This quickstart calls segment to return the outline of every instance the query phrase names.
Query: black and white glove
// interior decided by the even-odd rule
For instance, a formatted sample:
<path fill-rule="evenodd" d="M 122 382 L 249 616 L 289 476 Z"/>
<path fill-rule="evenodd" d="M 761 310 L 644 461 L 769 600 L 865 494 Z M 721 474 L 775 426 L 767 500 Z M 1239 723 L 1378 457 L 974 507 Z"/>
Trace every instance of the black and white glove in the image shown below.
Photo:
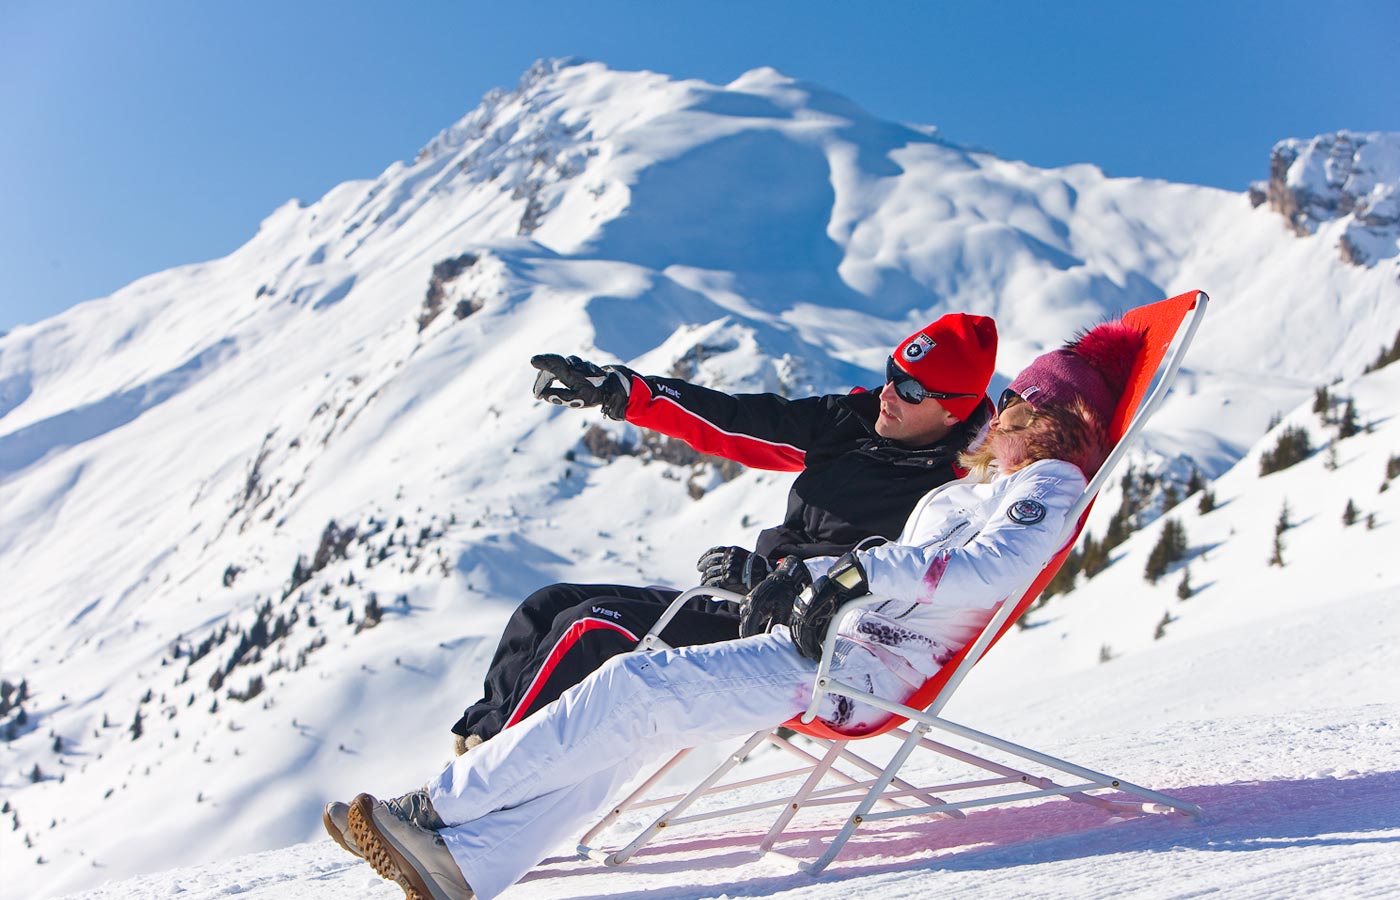
<path fill-rule="evenodd" d="M 799 557 L 787 556 L 779 563 L 776 569 L 749 592 L 741 603 L 739 630 L 741 638 L 768 632 L 775 625 L 789 624 L 795 599 L 804 589 L 812 584 L 810 573 Z"/>
<path fill-rule="evenodd" d="M 620 421 L 625 420 L 630 388 L 630 371 L 616 366 L 601 367 L 575 356 L 564 357 L 556 354 L 533 355 L 530 364 L 540 371 L 534 383 L 533 393 L 536 398 L 553 404 L 579 408 L 601 407 L 606 417 Z"/>
<path fill-rule="evenodd" d="M 809 660 L 820 661 L 824 641 L 836 613 L 846 602 L 870 593 L 865 571 L 853 553 L 846 553 L 838 559 L 827 574 L 817 579 L 810 589 L 797 596 L 791 612 L 790 630 L 798 652 Z"/>
<path fill-rule="evenodd" d="M 761 555 L 736 546 L 717 546 L 709 549 L 698 559 L 696 567 L 702 576 L 702 585 L 744 594 L 750 591 L 768 576 L 773 568 L 768 559 Z"/>

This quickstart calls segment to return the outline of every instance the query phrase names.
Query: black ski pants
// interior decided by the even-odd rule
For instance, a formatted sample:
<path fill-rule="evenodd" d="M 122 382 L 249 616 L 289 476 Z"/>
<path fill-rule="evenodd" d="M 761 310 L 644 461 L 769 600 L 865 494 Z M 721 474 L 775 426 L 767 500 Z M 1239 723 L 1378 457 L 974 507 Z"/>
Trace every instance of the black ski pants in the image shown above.
<path fill-rule="evenodd" d="M 568 688 L 583 680 L 612 656 L 633 649 L 680 592 L 664 588 L 614 585 L 553 584 L 535 592 L 518 607 L 508 621 L 485 678 L 484 696 L 468 708 L 452 730 L 462 736 L 475 734 L 486 740 L 557 698 Z M 660 635 L 671 646 L 706 644 L 739 637 L 737 604 L 709 599 L 688 602 Z"/>

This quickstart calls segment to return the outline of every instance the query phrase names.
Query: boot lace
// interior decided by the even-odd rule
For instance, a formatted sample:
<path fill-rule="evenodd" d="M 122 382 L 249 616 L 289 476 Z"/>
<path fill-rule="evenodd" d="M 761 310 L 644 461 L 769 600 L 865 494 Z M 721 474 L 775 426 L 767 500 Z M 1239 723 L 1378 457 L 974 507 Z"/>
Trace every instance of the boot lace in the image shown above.
<path fill-rule="evenodd" d="M 397 817 L 425 830 L 436 831 L 448 827 L 436 812 L 425 789 L 419 789 L 396 798 L 385 801 L 386 807 Z"/>

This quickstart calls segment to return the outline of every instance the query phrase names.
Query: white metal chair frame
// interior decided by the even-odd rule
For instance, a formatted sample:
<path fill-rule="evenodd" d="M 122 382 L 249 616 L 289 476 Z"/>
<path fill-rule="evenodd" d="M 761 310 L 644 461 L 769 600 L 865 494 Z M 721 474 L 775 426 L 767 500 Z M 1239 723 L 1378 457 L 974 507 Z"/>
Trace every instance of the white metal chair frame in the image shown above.
<path fill-rule="evenodd" d="M 580 840 L 579 854 L 611 866 L 622 864 L 665 829 L 679 825 L 774 808 L 781 810 L 759 846 L 759 852 L 787 856 L 773 847 L 801 807 L 857 803 L 821 856 L 808 864 L 792 860 L 814 876 L 826 868 L 861 824 L 902 816 L 939 814 L 962 819 L 964 809 L 1061 796 L 1121 815 L 1176 812 L 1198 820 L 1202 814 L 1196 805 L 1025 747 L 948 720 L 940 712 L 1016 610 L 1015 602 L 1034 585 L 1034 577 L 1008 596 L 928 707 L 922 711 L 872 695 L 831 677 L 828 666 L 839 628 L 829 628 L 810 704 L 800 721 L 811 723 L 825 694 L 841 694 L 904 717 L 910 722 L 886 733 L 903 741 L 887 764 L 873 762 L 848 749 L 849 740 L 825 741 L 829 749 L 820 757 L 792 743 L 775 730 L 755 734 L 688 793 L 650 799 L 645 796 L 691 751 L 682 750 L 621 802 Z M 1091 503 L 1146 422 L 1163 403 L 1204 314 L 1209 297 L 1197 291 L 1194 308 L 1179 331 L 1157 381 L 1122 436 L 1068 515 L 1058 547 L 1074 538 Z M 897 776 L 902 766 L 920 747 L 970 766 L 993 776 L 920 788 Z M 701 797 L 800 776 L 804 779 L 794 794 L 686 816 L 682 814 Z M 801 761 L 796 769 L 719 785 L 724 776 L 764 741 L 777 746 Z M 623 847 L 609 851 L 588 845 L 628 811 L 667 806 L 666 811 Z M 743 596 L 702 586 L 682 593 L 638 644 L 639 651 L 669 647 L 659 635 L 688 600 L 700 595 L 740 600 Z M 1012 766 L 930 739 L 935 730 L 951 738 L 996 749 L 1022 762 Z M 843 605 L 834 622 L 885 599 L 869 595 Z M 1080 781 L 1064 784 L 1016 766 L 1028 762 Z M 945 801 L 940 795 L 991 788 L 998 792 L 955 802 Z M 1137 799 L 1098 797 L 1100 791 L 1118 792 Z M 825 789 L 819 786 L 828 776 L 842 783 Z M 852 774 L 835 767 L 839 761 L 857 772 Z M 1007 786 L 1031 788 L 1006 793 Z M 891 808 L 876 812 L 877 802 Z"/>

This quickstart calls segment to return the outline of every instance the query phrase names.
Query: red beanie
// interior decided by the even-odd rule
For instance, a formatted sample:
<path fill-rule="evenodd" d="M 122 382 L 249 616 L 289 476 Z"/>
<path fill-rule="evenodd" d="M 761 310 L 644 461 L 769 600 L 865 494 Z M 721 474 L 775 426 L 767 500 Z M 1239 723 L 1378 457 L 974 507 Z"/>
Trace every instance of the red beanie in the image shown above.
<path fill-rule="evenodd" d="M 956 313 L 943 316 L 903 341 L 892 355 L 897 365 L 928 391 L 973 394 L 973 397 L 945 399 L 937 401 L 949 412 L 961 420 L 967 419 L 981 403 L 995 367 L 997 333 L 994 319 L 982 316 Z"/>

